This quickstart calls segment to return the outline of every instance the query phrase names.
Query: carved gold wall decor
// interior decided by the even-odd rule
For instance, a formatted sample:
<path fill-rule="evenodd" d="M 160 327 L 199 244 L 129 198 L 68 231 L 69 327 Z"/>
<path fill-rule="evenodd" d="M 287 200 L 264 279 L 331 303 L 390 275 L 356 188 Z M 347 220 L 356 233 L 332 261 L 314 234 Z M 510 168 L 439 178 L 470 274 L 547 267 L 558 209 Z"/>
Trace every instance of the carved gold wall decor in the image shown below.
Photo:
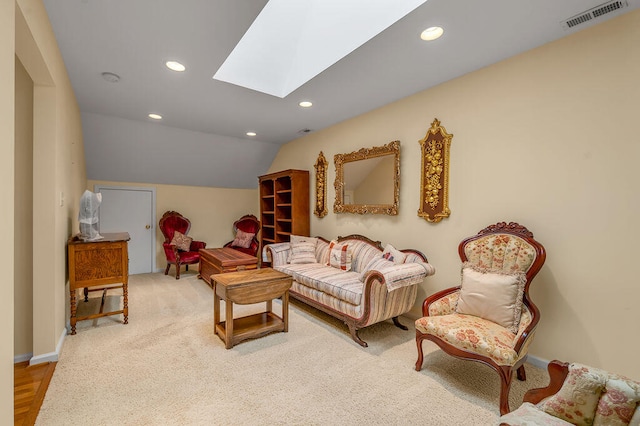
<path fill-rule="evenodd" d="M 336 196 L 333 211 L 338 213 L 379 214 L 398 215 L 400 170 L 400 141 L 393 141 L 383 146 L 368 148 L 364 148 L 348 154 L 335 154 L 334 159 L 336 170 L 335 188 Z"/>
<path fill-rule="evenodd" d="M 321 151 L 314 166 L 316 173 L 316 203 L 314 211 L 314 214 L 320 218 L 324 217 L 328 213 L 326 205 L 327 190 L 326 187 L 326 174 L 328 163 L 324 156 L 322 151 Z"/>
<path fill-rule="evenodd" d="M 450 146 L 453 135 L 447 132 L 436 117 L 424 138 L 419 141 L 422 151 L 421 183 L 420 190 L 420 207 L 418 211 L 418 216 L 422 217 L 429 222 L 437 223 L 451 214 L 448 206 L 449 166 Z"/>

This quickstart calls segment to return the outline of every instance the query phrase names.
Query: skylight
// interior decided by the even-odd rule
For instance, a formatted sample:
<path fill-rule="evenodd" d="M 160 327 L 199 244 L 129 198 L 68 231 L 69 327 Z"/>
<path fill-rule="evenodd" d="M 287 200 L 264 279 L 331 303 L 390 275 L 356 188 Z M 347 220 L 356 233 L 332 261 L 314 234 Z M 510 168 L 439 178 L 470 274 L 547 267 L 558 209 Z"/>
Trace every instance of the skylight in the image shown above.
<path fill-rule="evenodd" d="M 212 78 L 283 98 L 411 12 L 428 0 L 270 0 L 266 5 L 229 56 Z"/>

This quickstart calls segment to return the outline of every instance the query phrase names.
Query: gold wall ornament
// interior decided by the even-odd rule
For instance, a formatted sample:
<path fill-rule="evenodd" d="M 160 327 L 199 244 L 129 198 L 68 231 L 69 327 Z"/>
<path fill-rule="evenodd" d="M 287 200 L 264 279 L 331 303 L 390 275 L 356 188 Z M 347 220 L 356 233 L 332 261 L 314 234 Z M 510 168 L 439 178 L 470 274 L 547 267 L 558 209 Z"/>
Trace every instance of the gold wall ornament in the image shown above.
<path fill-rule="evenodd" d="M 421 183 L 420 190 L 420 207 L 418 211 L 418 216 L 422 217 L 429 222 L 437 223 L 451 214 L 448 205 L 448 199 L 450 146 L 453 135 L 446 132 L 437 117 L 432 123 L 424 138 L 419 141 L 422 151 Z"/>
<path fill-rule="evenodd" d="M 377 214 L 397 215 L 399 202 L 400 162 L 400 141 L 393 141 L 383 146 L 362 149 L 348 154 L 335 154 L 334 159 L 336 170 L 335 189 L 336 195 L 333 212 L 340 213 Z"/>
<path fill-rule="evenodd" d="M 316 203 L 314 211 L 314 214 L 320 218 L 324 217 L 328 213 L 326 203 L 327 192 L 326 185 L 326 175 L 328 163 L 324 156 L 322 151 L 321 151 L 314 166 L 316 173 Z"/>

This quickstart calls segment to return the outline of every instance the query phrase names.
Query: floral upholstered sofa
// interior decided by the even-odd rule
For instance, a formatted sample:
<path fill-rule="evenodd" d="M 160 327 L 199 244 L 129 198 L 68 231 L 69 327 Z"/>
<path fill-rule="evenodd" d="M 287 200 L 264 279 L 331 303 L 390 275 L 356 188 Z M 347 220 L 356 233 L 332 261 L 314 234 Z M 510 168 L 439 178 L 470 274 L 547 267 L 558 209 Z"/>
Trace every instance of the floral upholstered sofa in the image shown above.
<path fill-rule="evenodd" d="M 567 425 L 620 426 L 625 425 L 640 426 L 640 382 L 599 369 L 576 363 L 568 364 L 556 360 L 549 363 L 548 367 L 550 382 L 547 387 L 528 391 L 524 397 L 524 403 L 516 410 L 500 417 L 499 424 L 512 426 L 539 425 Z"/>
<path fill-rule="evenodd" d="M 421 252 L 412 249 L 398 250 L 389 244 L 384 249 L 379 241 L 375 242 L 361 235 L 352 235 L 329 241 L 321 237 L 303 237 L 292 235 L 291 242 L 266 245 L 263 250 L 263 259 L 271 262 L 274 269 L 291 275 L 293 279 L 290 296 L 344 321 L 348 326 L 353 340 L 366 348 L 367 344 L 358 335 L 358 329 L 392 318 L 395 325 L 405 330 L 398 320 L 398 316 L 408 312 L 415 303 L 418 284 L 422 283 L 425 277 L 435 273 L 435 269 Z"/>

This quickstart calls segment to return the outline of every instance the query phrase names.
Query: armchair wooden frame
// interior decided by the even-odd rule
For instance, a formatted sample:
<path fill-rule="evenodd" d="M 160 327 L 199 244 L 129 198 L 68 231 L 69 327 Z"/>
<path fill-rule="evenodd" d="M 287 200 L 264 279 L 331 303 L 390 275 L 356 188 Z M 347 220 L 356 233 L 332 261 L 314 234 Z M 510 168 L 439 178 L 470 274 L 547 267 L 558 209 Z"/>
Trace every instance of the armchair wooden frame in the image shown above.
<path fill-rule="evenodd" d="M 462 241 L 459 245 L 458 250 L 462 263 L 468 260 L 465 251 L 465 246 L 470 242 L 491 234 L 509 234 L 514 235 L 525 240 L 535 249 L 536 255 L 535 259 L 526 272 L 526 281 L 523 298 L 523 303 L 531 313 L 531 322 L 520 335 L 514 346 L 518 361 L 513 365 L 500 365 L 490 358 L 482 355 L 462 350 L 430 334 L 424 334 L 416 329 L 416 341 L 418 352 L 418 357 L 415 367 L 416 371 L 420 371 L 423 363 L 423 356 L 422 343 L 425 339 L 433 341 L 446 353 L 460 359 L 478 362 L 490 366 L 499 374 L 501 382 L 500 399 L 500 414 L 504 415 L 510 411 L 508 398 L 514 371 L 517 372 L 518 379 L 522 381 L 526 380 L 524 365 L 527 358 L 526 354 L 529 344 L 529 340 L 532 336 L 540 319 L 540 312 L 529 296 L 529 289 L 531 282 L 545 262 L 546 254 L 544 247 L 534 239 L 533 233 L 525 227 L 514 222 L 507 223 L 501 222 L 483 229 L 476 235 Z M 457 286 L 443 290 L 428 297 L 424 300 L 422 308 L 423 317 L 429 316 L 429 306 L 434 302 L 461 289 Z"/>

